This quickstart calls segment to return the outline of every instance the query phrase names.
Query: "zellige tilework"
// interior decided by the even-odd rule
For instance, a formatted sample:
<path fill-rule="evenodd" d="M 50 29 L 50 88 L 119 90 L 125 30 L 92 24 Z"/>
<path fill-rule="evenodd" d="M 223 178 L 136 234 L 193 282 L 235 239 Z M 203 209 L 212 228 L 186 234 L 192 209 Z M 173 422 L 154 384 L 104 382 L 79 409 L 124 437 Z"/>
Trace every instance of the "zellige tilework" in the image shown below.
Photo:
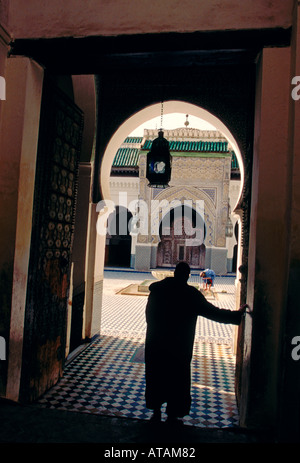
<path fill-rule="evenodd" d="M 87 348 L 66 367 L 62 380 L 37 401 L 39 406 L 81 412 L 142 419 L 149 419 L 152 413 L 145 408 L 144 393 L 145 388 L 143 354 L 143 346 L 146 326 L 144 316 L 146 297 L 114 295 L 112 289 L 106 291 L 104 279 L 104 288 L 102 326 L 100 333 Z M 184 424 L 202 427 L 230 427 L 238 425 L 238 414 L 234 391 L 235 359 L 231 350 L 231 327 L 199 318 L 192 364 L 192 405 L 190 415 L 184 418 Z M 227 297 L 227 306 L 234 303 L 234 278 L 223 278 L 216 282 L 216 290 L 220 290 L 223 299 L 219 298 L 217 305 L 224 307 Z M 127 285 L 130 275 L 116 272 L 114 281 L 116 285 Z M 221 292 L 226 287 L 226 292 Z"/>

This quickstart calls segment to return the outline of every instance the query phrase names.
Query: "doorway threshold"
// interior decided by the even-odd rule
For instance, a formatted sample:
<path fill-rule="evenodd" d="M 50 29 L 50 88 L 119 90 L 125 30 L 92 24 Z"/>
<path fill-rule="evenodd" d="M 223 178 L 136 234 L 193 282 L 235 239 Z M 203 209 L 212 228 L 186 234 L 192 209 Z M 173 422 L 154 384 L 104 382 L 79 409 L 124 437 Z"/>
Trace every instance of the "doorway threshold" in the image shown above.
<path fill-rule="evenodd" d="M 71 352 L 67 357 L 65 362 L 65 366 L 69 365 L 72 361 L 86 349 L 90 344 L 90 342 L 86 342 L 86 343 L 80 345 Z"/>

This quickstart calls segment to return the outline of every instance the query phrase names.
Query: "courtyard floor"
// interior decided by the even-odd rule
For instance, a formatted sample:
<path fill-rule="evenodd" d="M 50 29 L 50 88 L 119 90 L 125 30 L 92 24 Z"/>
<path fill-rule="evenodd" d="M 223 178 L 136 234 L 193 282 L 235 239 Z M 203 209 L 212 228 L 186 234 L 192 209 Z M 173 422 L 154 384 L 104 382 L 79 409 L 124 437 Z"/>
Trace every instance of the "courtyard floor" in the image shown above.
<path fill-rule="evenodd" d="M 63 378 L 36 403 L 38 407 L 50 409 L 79 412 L 97 415 L 148 420 L 152 413 L 145 408 L 144 393 L 145 386 L 143 350 L 146 326 L 145 317 L 146 295 L 134 295 L 131 290 L 145 280 L 155 278 L 149 273 L 139 273 L 128 270 L 107 269 L 104 275 L 103 306 L 100 332 L 87 347 L 66 366 Z M 232 352 L 232 326 L 213 322 L 199 317 L 198 321 L 192 365 L 192 406 L 190 415 L 184 418 L 184 425 L 205 428 L 238 428 L 238 413 L 234 392 L 235 358 Z M 216 306 L 235 309 L 235 276 L 216 277 L 214 289 L 209 298 Z M 192 273 L 190 282 L 200 284 L 199 272 Z"/>

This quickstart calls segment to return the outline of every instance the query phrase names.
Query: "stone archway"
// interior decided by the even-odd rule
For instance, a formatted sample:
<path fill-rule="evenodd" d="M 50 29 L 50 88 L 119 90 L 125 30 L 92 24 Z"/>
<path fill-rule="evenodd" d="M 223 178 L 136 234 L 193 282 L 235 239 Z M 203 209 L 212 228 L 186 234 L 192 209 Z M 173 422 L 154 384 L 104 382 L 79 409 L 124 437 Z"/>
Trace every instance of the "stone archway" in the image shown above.
<path fill-rule="evenodd" d="M 141 124 L 155 117 L 160 114 L 161 108 L 161 104 L 154 104 L 146 107 L 140 111 L 134 114 L 123 123 L 115 132 L 107 144 L 102 160 L 100 174 L 100 181 L 102 196 L 105 199 L 110 199 L 109 177 L 112 164 L 115 155 L 119 147 L 123 142 L 126 137 L 130 133 Z M 241 187 L 237 204 L 232 205 L 233 210 L 241 200 L 245 175 L 244 168 L 244 161 L 238 144 L 234 137 L 226 125 L 221 120 L 205 109 L 193 104 L 182 101 L 173 100 L 164 102 L 164 113 L 169 114 L 181 112 L 184 114 L 189 114 L 209 122 L 227 138 L 235 153 L 239 164 L 241 176 Z"/>
<path fill-rule="evenodd" d="M 213 202 L 206 192 L 200 189 L 197 189 L 193 187 L 171 187 L 163 191 L 156 196 L 156 200 L 155 207 L 151 207 L 151 223 L 154 230 L 158 229 L 161 222 L 164 216 L 163 211 L 158 209 L 165 199 L 172 205 L 178 202 L 182 203 L 189 202 L 193 209 L 197 210 L 197 202 L 203 202 L 205 206 L 204 210 L 200 212 L 204 214 L 204 220 L 206 228 L 206 240 L 209 244 L 214 245 L 214 228 L 216 217 L 216 208 Z"/>
<path fill-rule="evenodd" d="M 182 112 L 182 114 L 189 114 L 207 121 L 225 136 L 236 155 L 240 169 L 240 189 L 235 203 L 231 205 L 233 211 L 241 217 L 240 225 L 243 229 L 243 211 L 241 205 L 242 203 L 246 204 L 243 195 L 248 190 L 244 188 L 245 181 L 244 158 L 245 153 L 241 154 L 240 145 L 226 125 L 217 117 L 210 112 L 200 106 L 182 101 L 174 100 L 164 101 L 164 114 L 170 114 L 176 112 Z M 148 106 L 134 114 L 121 124 L 108 142 L 102 158 L 99 179 L 99 183 L 101 187 L 102 197 L 106 200 L 110 200 L 110 194 L 109 179 L 111 167 L 115 154 L 126 137 L 138 126 L 152 118 L 156 117 L 159 113 L 161 109 L 161 104 L 154 104 Z M 202 197 L 206 204 L 206 215 L 207 231 L 210 242 L 210 245 L 220 247 L 222 243 L 216 243 L 214 233 L 216 218 L 215 208 L 211 203 L 210 199 L 203 188 Z M 147 239 L 143 236 L 143 240 L 139 240 L 138 247 L 143 241 L 144 247 L 148 246 L 146 253 L 151 262 L 156 261 L 156 257 L 152 253 L 156 254 L 155 250 L 151 252 L 151 258 L 149 255 L 149 248 Z M 243 243 L 240 243 L 240 260 L 237 267 L 239 269 L 243 256 L 241 247 Z M 191 191 L 191 187 L 186 187 L 189 191 L 188 195 L 196 198 L 195 193 Z M 226 266 L 221 265 L 220 272 L 226 272 Z M 240 230 L 244 237 L 248 235 L 244 230 Z M 165 195 L 163 192 L 159 198 L 163 199 Z M 142 260 L 144 263 L 144 251 L 142 251 Z M 241 277 L 237 274 L 237 282 Z"/>
<path fill-rule="evenodd" d="M 236 307 L 244 301 L 245 295 L 246 279 L 239 274 L 240 265 L 247 254 L 247 246 L 248 230 L 243 228 L 245 223 L 247 228 L 248 212 L 249 206 L 247 196 L 249 192 L 249 160 L 245 164 L 245 157 L 249 156 L 249 152 L 245 150 L 241 153 L 240 146 L 244 147 L 243 134 L 240 141 L 238 142 L 227 126 L 217 117 L 210 112 L 196 105 L 182 101 L 172 100 L 168 101 L 164 101 L 164 111 L 166 115 L 174 112 L 193 115 L 207 121 L 216 127 L 217 130 L 224 134 L 236 154 L 240 169 L 241 176 L 240 189 L 236 203 L 231 204 L 233 210 L 241 219 L 239 222 L 240 230 L 239 234 L 244 237 L 239 243 L 236 284 L 236 292 L 238 296 L 236 300 Z M 128 135 L 137 127 L 148 120 L 155 117 L 159 114 L 161 106 L 160 103 L 150 105 L 132 115 L 128 118 L 120 125 L 107 142 L 101 161 L 101 168 L 99 174 L 99 184 L 101 188 L 101 194 L 104 199 L 110 199 L 109 182 L 109 175 L 114 157 L 119 147 Z M 202 191 L 202 199 L 206 201 L 209 212 L 206 217 L 207 239 L 214 240 L 213 231 L 213 224 L 216 213 L 209 197 Z M 145 252 L 148 256 L 151 252 L 151 261 L 156 260 L 156 253 L 154 258 L 150 249 L 150 242 L 139 243 L 143 244 Z M 190 198 L 192 192 L 188 190 L 186 198 Z M 238 390 L 239 372 L 237 369 L 237 388 Z M 163 192 L 160 198 L 162 200 L 167 193 Z M 246 203 L 246 214 L 244 214 L 244 209 Z M 152 240 L 156 245 L 156 252 L 158 243 Z M 240 348 L 243 345 L 239 343 Z"/>

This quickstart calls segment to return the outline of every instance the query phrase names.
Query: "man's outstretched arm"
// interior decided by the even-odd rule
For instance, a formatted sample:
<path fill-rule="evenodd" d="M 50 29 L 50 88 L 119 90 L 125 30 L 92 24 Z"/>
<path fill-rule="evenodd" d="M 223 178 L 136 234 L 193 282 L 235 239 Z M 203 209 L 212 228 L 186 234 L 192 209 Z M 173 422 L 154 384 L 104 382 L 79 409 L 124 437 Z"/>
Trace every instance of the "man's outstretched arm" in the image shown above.
<path fill-rule="evenodd" d="M 202 316 L 211 320 L 216 321 L 222 323 L 238 325 L 241 323 L 242 318 L 246 312 L 247 307 L 250 307 L 246 304 L 242 305 L 238 310 L 230 310 L 221 308 L 221 309 L 212 304 L 207 301 L 205 297 L 201 294 L 204 300 L 201 301 L 198 315 Z"/>

